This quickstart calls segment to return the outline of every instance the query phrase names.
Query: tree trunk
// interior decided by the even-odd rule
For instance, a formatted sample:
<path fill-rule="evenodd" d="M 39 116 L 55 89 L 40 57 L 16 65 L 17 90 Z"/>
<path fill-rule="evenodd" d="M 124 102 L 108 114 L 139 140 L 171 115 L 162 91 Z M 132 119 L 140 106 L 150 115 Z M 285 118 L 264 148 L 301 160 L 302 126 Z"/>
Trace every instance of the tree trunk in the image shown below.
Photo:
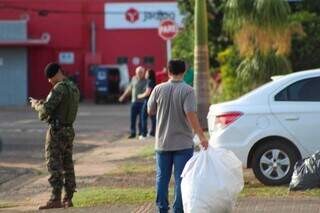
<path fill-rule="evenodd" d="M 198 115 L 202 128 L 207 129 L 207 116 L 209 109 L 210 105 L 209 74 L 209 67 L 208 46 L 208 42 L 207 15 L 206 0 L 196 0 L 195 11 L 195 38 L 194 61 L 194 67 L 195 65 L 194 74 L 194 86 L 196 95 Z"/>

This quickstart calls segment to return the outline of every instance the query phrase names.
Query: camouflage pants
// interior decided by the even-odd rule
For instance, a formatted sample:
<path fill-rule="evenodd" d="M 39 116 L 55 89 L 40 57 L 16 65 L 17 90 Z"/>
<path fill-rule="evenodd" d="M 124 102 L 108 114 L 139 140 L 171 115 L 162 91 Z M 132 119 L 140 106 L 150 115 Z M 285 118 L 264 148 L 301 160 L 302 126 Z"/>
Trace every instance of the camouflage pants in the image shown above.
<path fill-rule="evenodd" d="M 65 192 L 65 196 L 71 199 L 76 187 L 75 174 L 74 169 L 74 165 L 72 157 L 73 149 L 73 142 L 75 134 L 73 127 L 65 127 L 57 131 L 53 131 L 51 127 L 50 127 L 47 132 L 46 138 L 45 155 L 47 166 L 50 176 L 48 180 L 52 188 L 52 193 L 51 200 L 61 200 L 61 192 L 64 185 Z"/>

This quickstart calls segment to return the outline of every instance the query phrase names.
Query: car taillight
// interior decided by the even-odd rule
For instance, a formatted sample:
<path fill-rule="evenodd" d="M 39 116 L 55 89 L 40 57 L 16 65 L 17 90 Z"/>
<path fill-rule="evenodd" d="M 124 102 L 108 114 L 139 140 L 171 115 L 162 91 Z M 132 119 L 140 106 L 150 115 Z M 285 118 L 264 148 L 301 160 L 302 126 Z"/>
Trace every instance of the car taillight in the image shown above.
<path fill-rule="evenodd" d="M 229 125 L 241 117 L 244 114 L 241 112 L 226 112 L 228 113 L 219 114 L 221 115 L 216 115 L 215 121 L 215 125 L 218 127 L 223 128 Z"/>

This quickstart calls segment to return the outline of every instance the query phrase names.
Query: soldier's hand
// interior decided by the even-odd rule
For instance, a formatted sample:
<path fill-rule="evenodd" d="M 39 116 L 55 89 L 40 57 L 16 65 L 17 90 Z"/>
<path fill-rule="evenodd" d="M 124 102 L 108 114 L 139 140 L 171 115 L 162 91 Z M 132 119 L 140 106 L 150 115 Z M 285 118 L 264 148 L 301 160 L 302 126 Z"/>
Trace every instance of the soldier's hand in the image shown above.
<path fill-rule="evenodd" d="M 32 108 L 35 108 L 37 104 L 39 101 L 40 100 L 35 99 L 30 97 L 29 100 L 30 98 L 30 103 Z"/>

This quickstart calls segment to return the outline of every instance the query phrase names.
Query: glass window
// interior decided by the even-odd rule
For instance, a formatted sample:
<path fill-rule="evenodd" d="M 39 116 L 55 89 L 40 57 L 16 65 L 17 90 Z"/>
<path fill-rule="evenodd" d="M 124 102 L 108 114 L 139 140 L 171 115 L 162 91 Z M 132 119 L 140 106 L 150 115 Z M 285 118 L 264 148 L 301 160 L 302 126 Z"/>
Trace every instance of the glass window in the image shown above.
<path fill-rule="evenodd" d="M 117 64 L 127 64 L 128 62 L 128 57 L 122 56 L 120 57 L 118 57 L 117 60 Z"/>
<path fill-rule="evenodd" d="M 294 83 L 284 89 L 275 96 L 275 101 L 320 101 L 320 78 L 319 77 L 315 78 L 305 79 Z"/>
<path fill-rule="evenodd" d="M 144 64 L 153 65 L 154 63 L 154 57 L 148 56 L 146 57 L 144 57 Z"/>

